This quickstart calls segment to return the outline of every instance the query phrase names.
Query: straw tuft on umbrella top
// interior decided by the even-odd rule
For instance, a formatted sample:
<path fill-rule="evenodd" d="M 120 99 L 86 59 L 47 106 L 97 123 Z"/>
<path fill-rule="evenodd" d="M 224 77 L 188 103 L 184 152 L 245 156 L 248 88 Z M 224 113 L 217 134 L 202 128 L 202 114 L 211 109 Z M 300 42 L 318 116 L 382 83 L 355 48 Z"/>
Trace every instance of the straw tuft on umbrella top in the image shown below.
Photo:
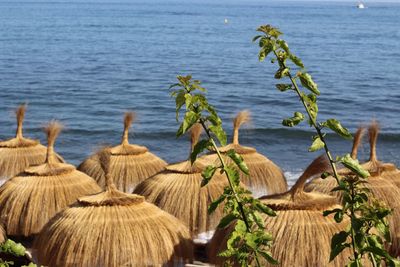
<path fill-rule="evenodd" d="M 46 152 L 47 150 L 45 146 L 41 145 L 39 141 L 26 138 L 23 135 L 23 122 L 26 110 L 26 104 L 20 105 L 16 111 L 17 125 L 16 136 L 10 140 L 0 142 L 0 179 L 12 177 L 21 172 L 26 168 L 30 166 L 44 163 L 46 156 Z M 63 159 L 57 155 L 57 161 L 63 162 Z"/>
<path fill-rule="evenodd" d="M 271 217 L 263 215 L 265 227 L 267 231 L 271 232 L 274 239 L 274 243 L 271 249 L 272 256 L 279 261 L 278 266 L 345 266 L 350 255 L 350 251 L 346 250 L 335 258 L 332 262 L 329 262 L 331 238 L 334 234 L 344 230 L 347 223 L 346 219 L 341 223 L 336 223 L 332 216 L 323 217 L 322 210 L 338 208 L 335 198 L 330 196 L 314 192 L 310 193 L 304 192 L 304 185 L 307 179 L 319 173 L 329 163 L 323 156 L 313 161 L 307 168 L 290 191 L 284 193 L 262 197 L 262 202 L 266 204 L 277 212 L 277 217 Z M 219 267 L 222 263 L 223 259 L 217 256 L 218 253 L 226 249 L 226 242 L 235 225 L 236 224 L 232 224 L 225 228 L 217 230 L 211 242 L 208 250 L 212 263 L 216 263 Z M 270 264 L 261 258 L 261 266 L 276 266 Z"/>
<path fill-rule="evenodd" d="M 239 129 L 243 124 L 248 123 L 251 119 L 249 111 L 245 110 L 238 113 L 238 114 L 233 121 L 233 139 L 232 143 L 220 148 L 220 150 L 223 154 L 232 149 L 242 156 L 248 167 L 251 175 L 246 175 L 240 171 L 240 179 L 253 193 L 254 197 L 259 197 L 265 195 L 285 192 L 287 189 L 287 182 L 281 169 L 274 163 L 262 154 L 257 153 L 256 149 L 252 147 L 243 146 L 239 144 Z M 200 160 L 205 165 L 211 162 L 215 162 L 218 160 L 218 156 L 214 153 L 201 157 Z M 226 156 L 224 158 L 228 163 L 232 162 L 230 158 Z"/>
<path fill-rule="evenodd" d="M 392 214 L 388 218 L 391 234 L 392 232 L 392 243 L 390 249 L 394 256 L 400 254 L 400 191 L 390 179 L 389 177 L 395 172 L 392 164 L 383 163 L 378 160 L 376 154 L 376 144 L 379 128 L 376 122 L 374 121 L 368 129 L 370 148 L 370 160 L 362 164 L 363 168 L 370 172 L 371 176 L 367 178 L 366 188 L 370 189 L 375 199 L 381 201 L 393 210 Z M 332 189 L 337 186 L 337 181 L 331 176 L 324 179 L 316 178 L 309 182 L 306 186 L 306 191 L 314 191 L 336 196 L 338 203 L 341 203 L 342 199 L 342 195 L 340 191 L 331 192 Z M 355 135 L 352 152 L 352 157 L 355 159 L 360 141 L 362 137 L 363 130 L 359 129 Z M 340 175 L 352 174 L 350 170 L 343 168 L 338 171 Z M 322 171 L 330 170 L 330 168 Z"/>
<path fill-rule="evenodd" d="M 131 144 L 130 144 L 128 139 L 129 135 L 129 130 L 135 118 L 135 114 L 132 112 L 126 112 L 124 118 L 124 129 L 121 144 L 114 147 L 101 150 L 87 158 L 78 166 L 78 170 L 84 172 L 95 179 L 100 186 L 104 188 L 105 186 L 105 174 L 100 164 L 99 155 L 104 150 L 110 152 L 110 173 L 116 180 L 114 181 L 118 189 L 126 192 L 130 192 L 135 188 L 137 184 L 164 169 L 167 163 L 155 155 L 148 151 L 147 147 Z"/>
<path fill-rule="evenodd" d="M 60 163 L 54 150 L 54 146 L 55 140 L 60 132 L 62 127 L 58 122 L 52 121 L 45 129 L 48 140 L 48 145 L 45 163 L 40 165 L 29 167 L 23 172 L 4 183 L 0 188 L 0 215 L 5 224 L 8 235 L 19 236 L 29 236 L 38 233 L 46 222 L 58 212 L 74 202 L 78 197 L 89 194 L 99 192 L 101 189 L 92 178 L 83 173 L 76 170 L 74 166 L 64 163 Z"/>
<path fill-rule="evenodd" d="M 173 164 L 167 166 L 166 170 L 146 180 L 137 186 L 134 193 L 142 195 L 149 201 L 178 218 L 188 226 L 193 238 L 198 239 L 196 242 L 203 242 L 209 238 L 210 232 L 214 230 L 223 216 L 223 205 L 219 206 L 212 214 L 207 214 L 208 206 L 224 192 L 224 188 L 228 185 L 227 179 L 217 171 L 209 183 L 205 186 L 201 188 L 202 177 L 201 172 L 207 167 L 196 160 L 192 166 L 190 159 L 182 162 Z M 201 131 L 201 125 L 195 124 L 191 130 L 191 145 L 192 149 L 198 141 Z"/>
<path fill-rule="evenodd" d="M 109 171 L 110 153 L 105 149 L 99 155 L 100 163 L 106 174 L 106 189 L 100 193 L 79 198 L 77 202 L 54 217 L 43 229 L 34 241 L 34 249 L 39 263 L 48 266 L 131 266 L 158 266 L 184 264 L 192 259 L 193 249 L 188 229 L 176 218 L 144 200 L 142 196 L 124 193 L 116 189 Z"/>
<path fill-rule="evenodd" d="M 386 179 L 391 181 L 398 187 L 400 188 L 400 170 L 394 164 L 390 163 L 385 163 L 378 160 L 376 154 L 376 145 L 379 132 L 380 128 L 378 122 L 373 121 L 368 129 L 370 145 L 371 150 L 370 151 L 370 160 L 363 166 L 371 171 L 375 176 L 379 175 Z"/>

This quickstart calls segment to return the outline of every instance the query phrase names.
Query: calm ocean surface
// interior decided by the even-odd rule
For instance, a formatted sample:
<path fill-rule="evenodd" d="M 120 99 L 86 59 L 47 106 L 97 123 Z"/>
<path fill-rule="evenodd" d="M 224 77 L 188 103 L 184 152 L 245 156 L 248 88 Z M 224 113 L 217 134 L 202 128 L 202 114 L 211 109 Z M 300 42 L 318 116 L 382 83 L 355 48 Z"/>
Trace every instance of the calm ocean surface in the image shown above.
<path fill-rule="evenodd" d="M 175 132 L 178 127 L 174 114 L 174 101 L 170 98 L 168 88 L 178 74 L 191 74 L 207 88 L 210 102 L 216 106 L 229 134 L 232 128 L 231 119 L 241 109 L 250 109 L 253 115 L 253 124 L 241 130 L 241 143 L 255 147 L 283 168 L 291 182 L 317 154 L 308 153 L 307 148 L 311 140 L 311 129 L 305 125 L 296 129 L 288 129 L 281 126 L 281 120 L 302 109 L 296 98 L 289 93 L 280 93 L 274 87 L 273 75 L 276 67 L 268 62 L 259 63 L 257 59 L 258 46 L 250 42 L 258 25 L 269 23 L 280 28 L 293 51 L 300 57 L 319 85 L 322 95 L 320 99 L 320 119 L 335 117 L 353 131 L 362 123 L 367 124 L 372 119 L 380 120 L 382 131 L 378 143 L 378 158 L 400 165 L 400 4 L 371 3 L 363 10 L 355 8 L 355 3 L 269 2 L 232 3 L 227 1 L 215 3 L 195 3 L 163 1 L 124 3 L 82 3 L 66 2 L 58 3 L 1 2 L 0 9 L 0 139 L 8 139 L 14 134 L 15 124 L 13 109 L 20 103 L 25 102 L 29 104 L 25 122 L 25 135 L 46 141 L 40 127 L 53 118 L 61 120 L 66 126 L 56 145 L 56 150 L 73 164 L 78 164 L 101 144 L 118 144 L 121 135 L 123 111 L 134 110 L 139 117 L 131 132 L 131 142 L 144 145 L 169 162 L 186 159 L 189 150 L 187 138 L 175 139 Z M 335 153 L 350 152 L 351 143 L 329 135 L 328 140 Z M 364 143 L 360 155 L 363 160 L 368 156 L 369 148 Z"/>

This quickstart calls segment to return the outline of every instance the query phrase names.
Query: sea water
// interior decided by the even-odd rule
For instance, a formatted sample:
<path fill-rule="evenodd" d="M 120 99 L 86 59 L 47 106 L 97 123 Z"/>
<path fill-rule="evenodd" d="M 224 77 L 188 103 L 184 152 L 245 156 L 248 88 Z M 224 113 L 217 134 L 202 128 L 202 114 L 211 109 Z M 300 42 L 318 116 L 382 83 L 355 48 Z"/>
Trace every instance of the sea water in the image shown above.
<path fill-rule="evenodd" d="M 369 3 L 366 9 L 358 10 L 353 2 L 339 2 L 203 1 L 167 1 L 90 1 L 54 2 L 18 1 L 0 2 L 0 140 L 14 136 L 15 122 L 13 111 L 18 104 L 26 102 L 28 106 L 24 127 L 25 135 L 46 142 L 41 127 L 50 120 L 57 119 L 66 125 L 56 144 L 56 149 L 69 163 L 78 164 L 98 147 L 105 144 L 117 144 L 121 139 L 123 113 L 127 110 L 134 110 L 138 116 L 130 135 L 130 142 L 147 146 L 151 151 L 171 163 L 187 159 L 189 148 L 188 137 L 176 138 L 175 133 L 179 126 L 175 119 L 174 101 L 170 96 L 169 86 L 176 82 L 176 75 L 192 74 L 195 79 L 200 79 L 208 90 L 209 101 L 216 107 L 230 138 L 232 129 L 231 120 L 239 110 L 250 109 L 254 121 L 240 131 L 240 144 L 252 146 L 282 167 L 291 184 L 312 159 L 320 154 L 307 152 L 314 131 L 305 124 L 292 130 L 281 125 L 282 119 L 302 110 L 301 104 L 291 92 L 277 92 L 273 78 L 276 66 L 268 62 L 259 63 L 257 58 L 258 46 L 250 42 L 260 24 L 271 24 L 280 28 L 294 53 L 301 57 L 307 69 L 318 84 L 321 92 L 319 99 L 320 119 L 337 118 L 353 132 L 362 124 L 367 126 L 373 118 L 381 123 L 381 133 L 378 140 L 378 158 L 400 165 L 400 81 L 400 3 Z M 352 142 L 328 134 L 327 141 L 334 154 L 349 153 Z M 368 159 L 369 148 L 366 139 L 360 150 L 360 159 Z"/>

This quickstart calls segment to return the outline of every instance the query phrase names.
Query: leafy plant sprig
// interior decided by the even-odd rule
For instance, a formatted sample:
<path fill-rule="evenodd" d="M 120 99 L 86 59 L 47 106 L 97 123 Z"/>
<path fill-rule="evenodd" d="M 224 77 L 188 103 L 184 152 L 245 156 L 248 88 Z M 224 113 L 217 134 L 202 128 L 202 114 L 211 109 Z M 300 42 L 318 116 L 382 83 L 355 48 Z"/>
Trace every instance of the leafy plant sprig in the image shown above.
<path fill-rule="evenodd" d="M 325 178 L 331 174 L 336 179 L 338 186 L 333 190 L 342 192 L 343 196 L 342 207 L 323 213 L 326 215 L 334 213 L 334 218 L 337 222 L 341 222 L 344 216 L 349 217 L 350 221 L 349 229 L 336 234 L 332 237 L 330 261 L 346 248 L 352 249 L 353 255 L 348 266 L 362 266 L 363 255 L 367 254 L 373 266 L 379 266 L 382 260 L 389 266 L 398 266 L 399 262 L 390 256 L 384 248 L 384 241 L 390 241 L 389 228 L 385 218 L 390 214 L 390 210 L 376 202 L 368 202 L 372 194 L 368 189 L 362 186 L 366 182 L 366 178 L 370 175 L 368 171 L 364 170 L 357 160 L 352 158 L 349 154 L 333 159 L 325 139 L 326 134 L 322 130 L 327 128 L 346 139 L 351 139 L 353 135 L 337 120 L 332 118 L 320 123 L 317 119 L 318 112 L 317 97 L 321 94 L 311 75 L 307 72 L 301 59 L 291 52 L 286 41 L 280 38 L 282 34 L 278 29 L 268 25 L 263 25 L 256 30 L 262 33 L 254 37 L 253 42 L 258 41 L 260 48 L 258 57 L 260 61 L 264 61 L 271 54 L 271 63 L 277 62 L 279 67 L 274 77 L 279 80 L 287 77 L 290 82 L 276 84 L 276 88 L 282 92 L 291 91 L 296 93 L 305 109 L 309 124 L 317 132 L 309 149 L 310 153 L 324 148 L 332 168 L 332 174 L 325 172 L 320 177 Z M 306 117 L 303 113 L 296 111 L 293 116 L 282 121 L 283 125 L 289 127 L 295 126 L 302 122 Z M 355 174 L 343 178 L 338 175 L 336 163 L 341 163 Z M 292 66 L 298 70 L 294 76 L 291 71 Z M 301 87 L 309 92 L 302 91 Z"/>
<path fill-rule="evenodd" d="M 24 257 L 26 251 L 25 247 L 21 244 L 14 241 L 10 239 L 7 239 L 4 243 L 0 244 L 0 253 L 3 253 L 12 257 L 18 258 L 19 257 Z M 7 267 L 14 266 L 15 263 L 13 261 L 5 260 L 0 258 L 0 267 Z M 28 263 L 30 264 L 27 266 L 25 265 L 21 267 L 36 267 L 36 265 L 32 263 Z"/>
<path fill-rule="evenodd" d="M 240 178 L 238 169 L 248 175 L 249 171 L 247 166 L 240 155 L 233 150 L 229 150 L 226 154 L 235 164 L 227 164 L 218 148 L 216 140 L 222 145 L 226 145 L 226 134 L 222 127 L 222 122 L 214 107 L 209 104 L 205 95 L 206 89 L 201 86 L 199 80 L 192 80 L 192 76 L 177 76 L 178 82 L 170 87 L 175 89 L 171 95 L 175 98 L 176 106 L 176 119 L 179 120 L 179 113 L 184 106 L 185 112 L 177 134 L 178 137 L 184 134 L 192 126 L 196 123 L 200 123 L 206 134 L 206 138 L 198 142 L 195 146 L 191 155 L 191 159 L 192 165 L 199 154 L 206 150 L 214 152 L 218 155 L 219 165 L 209 165 L 202 173 L 203 178 L 201 186 L 206 186 L 217 171 L 226 176 L 229 186 L 225 187 L 223 194 L 211 203 L 208 209 L 208 213 L 212 213 L 220 204 L 225 203 L 224 210 L 226 214 L 221 220 L 218 226 L 220 228 L 228 226 L 231 222 L 236 221 L 235 226 L 227 241 L 227 249 L 218 255 L 227 258 L 225 264 L 229 265 L 234 261 L 238 262 L 241 266 L 249 266 L 253 264 L 260 266 L 260 256 L 264 258 L 269 262 L 277 265 L 277 261 L 273 258 L 268 250 L 272 243 L 272 235 L 266 232 L 263 220 L 260 214 L 265 214 L 269 216 L 276 216 L 275 212 L 270 208 L 251 196 L 251 192 L 240 186 Z"/>

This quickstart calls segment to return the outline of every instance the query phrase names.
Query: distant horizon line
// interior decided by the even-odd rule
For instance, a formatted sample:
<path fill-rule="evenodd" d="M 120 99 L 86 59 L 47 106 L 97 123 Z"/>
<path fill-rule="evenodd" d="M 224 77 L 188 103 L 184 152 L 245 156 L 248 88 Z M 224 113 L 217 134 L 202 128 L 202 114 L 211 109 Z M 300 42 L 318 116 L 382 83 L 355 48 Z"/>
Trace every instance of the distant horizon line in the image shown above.
<path fill-rule="evenodd" d="M 115 3 L 115 4 L 120 3 L 140 3 L 163 2 L 190 3 L 213 3 L 217 4 L 222 3 L 259 3 L 267 4 L 269 2 L 279 3 L 280 2 L 308 2 L 333 3 L 352 3 L 356 4 L 361 2 L 365 4 L 374 3 L 400 4 L 400 0 L 362 0 L 364 1 L 356 0 L 301 0 L 239 0 L 222 0 L 218 1 L 206 0 L 161 0 L 116 0 L 46 0 L 42 1 L 32 0 L 28 0 L 14 1 L 10 0 L 8 1 L 0 1 L 0 4 L 5 3 L 60 3 Z"/>

